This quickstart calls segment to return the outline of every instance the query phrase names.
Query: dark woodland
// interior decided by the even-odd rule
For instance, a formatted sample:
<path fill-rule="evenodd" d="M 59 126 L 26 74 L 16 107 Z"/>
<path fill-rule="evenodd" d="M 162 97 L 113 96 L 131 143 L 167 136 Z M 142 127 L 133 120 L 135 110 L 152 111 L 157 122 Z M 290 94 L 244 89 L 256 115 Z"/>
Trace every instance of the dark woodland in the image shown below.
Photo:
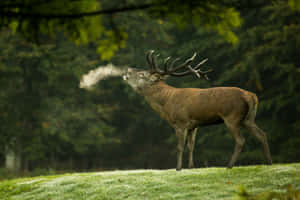
<path fill-rule="evenodd" d="M 177 139 L 172 127 L 153 110 L 143 97 L 138 94 L 120 78 L 114 77 L 101 81 L 91 91 L 80 88 L 79 83 L 82 76 L 97 67 L 111 63 L 122 68 L 128 66 L 145 70 L 149 69 L 146 59 L 146 53 L 153 49 L 161 55 L 156 59 L 160 65 L 166 57 L 187 59 L 196 52 L 195 64 L 208 57 L 203 70 L 214 69 L 208 75 L 208 80 L 194 76 L 170 77 L 165 81 L 176 88 L 187 88 L 238 87 L 256 94 L 259 100 L 256 118 L 256 124 L 266 132 L 273 163 L 289 163 L 300 162 L 300 55 L 300 2 L 296 0 L 257 0 L 247 1 L 229 0 L 215 1 L 209 0 L 197 1 L 189 0 L 183 1 L 149 0 L 145 1 L 129 0 L 90 0 L 52 0 L 48 1 L 36 0 L 1 0 L 0 5 L 0 178 L 26 174 L 43 174 L 76 171 L 86 171 L 120 169 L 167 169 L 176 167 L 177 151 Z M 194 167 L 227 166 L 236 143 L 223 124 L 198 128 L 195 141 L 194 158 Z M 242 152 L 234 165 L 267 164 L 260 142 L 243 128 L 242 133 L 246 140 Z M 183 169 L 188 167 L 188 150 L 183 158 Z"/>

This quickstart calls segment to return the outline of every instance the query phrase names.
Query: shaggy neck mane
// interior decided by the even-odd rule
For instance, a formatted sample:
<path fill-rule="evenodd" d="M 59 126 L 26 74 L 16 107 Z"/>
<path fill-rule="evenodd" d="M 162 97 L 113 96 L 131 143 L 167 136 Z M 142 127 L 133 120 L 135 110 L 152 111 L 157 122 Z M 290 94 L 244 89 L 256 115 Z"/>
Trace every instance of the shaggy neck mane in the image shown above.
<path fill-rule="evenodd" d="M 177 88 L 175 88 L 167 84 L 162 81 L 160 81 L 155 84 L 146 86 L 146 87 L 139 90 L 140 94 L 144 96 L 149 103 L 153 106 L 152 104 L 155 102 L 155 104 L 164 105 L 170 98 L 171 100 L 177 90 Z"/>

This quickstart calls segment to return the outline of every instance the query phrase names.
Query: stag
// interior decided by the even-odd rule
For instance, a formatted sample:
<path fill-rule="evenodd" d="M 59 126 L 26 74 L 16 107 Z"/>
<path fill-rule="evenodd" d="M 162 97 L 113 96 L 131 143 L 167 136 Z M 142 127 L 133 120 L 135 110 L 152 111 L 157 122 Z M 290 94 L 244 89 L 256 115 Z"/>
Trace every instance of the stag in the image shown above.
<path fill-rule="evenodd" d="M 196 55 L 196 53 L 180 65 L 174 65 L 179 61 L 178 57 L 171 62 L 169 57 L 164 60 L 162 68 L 158 66 L 153 50 L 147 53 L 146 59 L 150 67 L 149 71 L 130 68 L 124 73 L 123 78 L 134 90 L 143 96 L 153 109 L 159 113 L 175 130 L 178 139 L 177 152 L 177 170 L 182 170 L 182 155 L 187 139 L 187 145 L 189 153 L 188 165 L 189 169 L 194 167 L 193 160 L 193 153 L 197 128 L 203 126 L 224 123 L 233 137 L 235 142 L 235 148 L 227 168 L 232 168 L 238 157 L 244 144 L 245 140 L 240 131 L 242 127 L 246 128 L 250 134 L 254 135 L 262 144 L 265 156 L 269 164 L 272 164 L 266 133 L 256 125 L 255 120 L 258 103 L 257 97 L 254 93 L 235 87 L 217 87 L 205 89 L 191 88 L 176 88 L 166 84 L 164 80 L 169 76 L 173 76 L 180 77 L 194 74 L 199 78 L 203 77 L 208 80 L 207 73 L 211 71 L 203 71 L 199 68 L 208 60 L 206 59 L 194 66 L 191 65 Z"/>

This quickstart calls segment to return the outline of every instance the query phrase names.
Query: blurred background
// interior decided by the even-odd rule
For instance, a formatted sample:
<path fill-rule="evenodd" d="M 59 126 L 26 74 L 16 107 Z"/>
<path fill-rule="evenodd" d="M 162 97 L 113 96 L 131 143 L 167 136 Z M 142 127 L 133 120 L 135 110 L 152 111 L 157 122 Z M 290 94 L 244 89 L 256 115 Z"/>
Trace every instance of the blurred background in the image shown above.
<path fill-rule="evenodd" d="M 197 52 L 197 61 L 208 58 L 207 67 L 215 70 L 209 74 L 210 81 L 200 80 L 193 76 L 181 78 L 170 78 L 166 81 L 172 86 L 205 88 L 221 86 L 236 86 L 256 93 L 260 100 L 256 123 L 267 133 L 271 152 L 274 163 L 288 163 L 300 161 L 300 39 L 300 2 L 296 0 L 220 0 L 184 1 L 148 0 L 143 2 L 136 0 L 1 0 L 0 6 L 0 179 L 12 176 L 50 174 L 64 172 L 121 169 L 159 169 L 174 168 L 176 163 L 176 149 L 177 139 L 171 127 L 154 112 L 144 100 L 119 78 L 113 78 L 100 82 L 92 92 L 78 88 L 81 76 L 96 67 L 110 63 L 119 66 L 128 66 L 147 69 L 145 54 L 149 49 L 154 49 L 164 58 L 168 56 L 186 58 Z M 226 166 L 234 147 L 234 142 L 224 125 L 203 127 L 198 130 L 194 155 L 196 167 Z M 243 131 L 246 141 L 243 151 L 236 165 L 265 164 L 261 146 L 257 140 Z M 188 167 L 185 155 L 184 167 Z"/>

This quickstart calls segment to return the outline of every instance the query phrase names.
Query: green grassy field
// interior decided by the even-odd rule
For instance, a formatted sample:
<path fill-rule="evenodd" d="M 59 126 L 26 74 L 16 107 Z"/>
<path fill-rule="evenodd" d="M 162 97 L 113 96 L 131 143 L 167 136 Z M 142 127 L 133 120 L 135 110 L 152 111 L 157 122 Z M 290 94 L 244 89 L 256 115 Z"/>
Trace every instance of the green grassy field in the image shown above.
<path fill-rule="evenodd" d="M 237 190 L 238 186 L 243 185 L 249 193 L 259 193 L 263 191 L 267 191 L 284 192 L 290 184 L 296 189 L 300 189 L 300 163 L 298 164 L 278 164 L 271 166 L 262 165 L 245 167 L 234 167 L 233 169 L 217 168 L 187 169 L 177 172 L 173 169 L 169 170 L 136 170 L 120 171 L 66 174 L 55 176 L 42 176 L 31 178 L 24 178 L 0 181 L 0 200 L 10 199 L 23 200 L 84 200 L 88 199 L 97 200 L 106 200 L 129 199 L 133 200 L 150 199 L 163 199 L 167 200 L 178 199 L 190 200 L 197 199 L 205 200 L 218 199 L 232 199 Z"/>

